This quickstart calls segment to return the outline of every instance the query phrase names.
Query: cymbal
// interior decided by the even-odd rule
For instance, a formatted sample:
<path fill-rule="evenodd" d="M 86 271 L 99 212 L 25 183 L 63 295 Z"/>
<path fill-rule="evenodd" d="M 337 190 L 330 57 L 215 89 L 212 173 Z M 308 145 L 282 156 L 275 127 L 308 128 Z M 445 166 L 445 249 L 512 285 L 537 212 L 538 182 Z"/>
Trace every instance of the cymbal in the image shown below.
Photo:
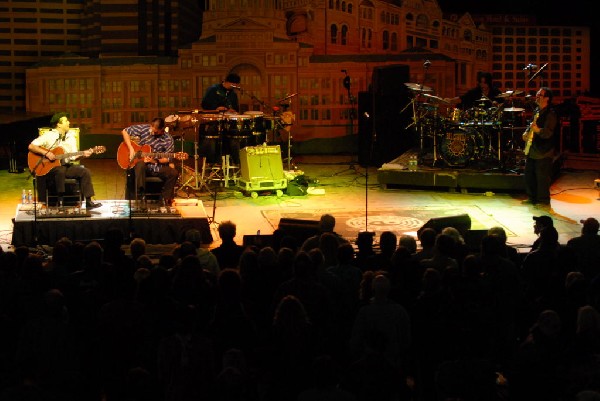
<path fill-rule="evenodd" d="M 509 108 L 504 108 L 503 111 L 510 112 L 522 112 L 526 109 L 523 108 L 511 107 Z"/>
<path fill-rule="evenodd" d="M 423 86 L 419 84 L 415 83 L 405 83 L 404 85 L 408 87 L 410 89 L 414 91 L 427 92 L 433 92 L 433 90 L 431 87 Z"/>
<path fill-rule="evenodd" d="M 423 96 L 436 101 L 446 104 L 450 104 L 450 102 L 438 96 L 425 93 Z"/>
<path fill-rule="evenodd" d="M 507 98 L 520 95 L 524 93 L 523 91 L 517 90 L 515 91 L 507 91 L 497 96 L 496 98 Z"/>
<path fill-rule="evenodd" d="M 492 100 L 484 96 L 483 96 L 479 99 L 475 101 L 478 102 L 487 102 Z"/>

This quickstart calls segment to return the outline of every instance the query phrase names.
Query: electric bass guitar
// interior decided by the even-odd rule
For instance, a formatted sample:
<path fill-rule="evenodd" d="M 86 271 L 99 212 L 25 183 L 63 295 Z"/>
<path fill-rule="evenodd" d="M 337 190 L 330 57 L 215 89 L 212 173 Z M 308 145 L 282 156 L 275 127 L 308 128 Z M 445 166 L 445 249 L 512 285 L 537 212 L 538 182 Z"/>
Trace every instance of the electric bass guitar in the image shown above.
<path fill-rule="evenodd" d="M 50 150 L 55 156 L 55 160 L 51 161 L 42 155 L 31 152 L 28 153 L 28 166 L 33 175 L 38 176 L 44 176 L 53 168 L 61 165 L 61 160 L 72 157 L 80 156 L 84 156 L 86 151 L 82 151 L 65 153 L 63 147 L 57 147 Z M 96 146 L 89 149 L 93 154 L 100 154 L 106 151 L 106 146 Z M 48 149 L 41 148 L 44 149 L 44 153 L 48 152 Z"/>
<path fill-rule="evenodd" d="M 145 157 L 150 157 L 155 159 L 168 158 L 174 158 L 178 160 L 187 160 L 189 156 L 187 153 L 183 152 L 171 153 L 151 152 L 151 148 L 149 144 L 143 145 L 139 145 L 134 142 L 130 142 L 135 152 L 133 158 L 130 158 L 130 152 L 128 147 L 123 141 L 119 146 L 117 152 L 117 161 L 119 166 L 124 169 L 128 169 L 134 167 L 138 161 L 143 161 Z"/>
<path fill-rule="evenodd" d="M 531 123 L 524 133 L 523 133 L 522 137 L 525 143 L 525 146 L 523 151 L 525 156 L 529 155 L 530 150 L 533 140 L 534 134 L 533 130 L 533 126 L 536 122 L 539 115 L 539 111 L 536 111 L 536 112 Z"/>

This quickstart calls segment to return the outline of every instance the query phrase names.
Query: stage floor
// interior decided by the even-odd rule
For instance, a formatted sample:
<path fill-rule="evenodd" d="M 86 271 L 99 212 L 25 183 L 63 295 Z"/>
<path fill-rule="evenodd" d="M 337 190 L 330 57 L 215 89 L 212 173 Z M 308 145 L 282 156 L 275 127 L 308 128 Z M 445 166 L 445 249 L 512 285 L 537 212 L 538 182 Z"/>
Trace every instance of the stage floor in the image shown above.
<path fill-rule="evenodd" d="M 510 243 L 526 250 L 535 239 L 532 217 L 549 212 L 519 203 L 525 196 L 521 191 L 475 190 L 464 193 L 440 187 L 431 189 L 417 186 L 398 189 L 384 188 L 378 181 L 378 167 L 363 168 L 353 162 L 353 156 L 320 155 L 295 157 L 293 165 L 311 182 L 310 186 L 319 190 L 304 196 L 277 196 L 271 191 L 254 198 L 234 186 L 226 188 L 214 186 L 209 193 L 206 188 L 189 188 L 188 194 L 201 201 L 213 240 L 209 247 L 220 245 L 217 229 L 219 222 L 230 220 L 237 224 L 237 242 L 242 243 L 243 235 L 272 234 L 277 227 L 277 216 L 303 216 L 310 220 L 318 218 L 319 214 L 328 212 L 338 216 L 338 230 L 351 238 L 367 228 L 378 234 L 395 224 L 394 232 L 414 234 L 431 214 L 422 212 L 427 209 L 439 210 L 440 215 L 459 214 L 465 210 L 476 210 L 473 220 L 478 222 L 478 230 L 499 224 L 507 229 Z M 581 226 L 578 220 L 600 215 L 599 192 L 594 187 L 594 179 L 600 178 L 600 168 L 593 170 L 563 169 L 552 186 L 552 214 L 562 242 L 580 234 Z M 110 221 L 111 206 L 125 199 L 124 173 L 113 160 L 92 158 L 85 160 L 85 164 L 92 172 L 96 194 L 95 198 L 104 204 L 100 211 Z M 0 169 L 0 175 L 4 188 L 0 193 L 0 241 L 5 248 L 10 247 L 12 242 L 16 207 L 19 202 L 21 190 L 32 185 L 26 174 L 12 174 Z M 193 165 L 186 165 L 186 181 L 193 170 Z M 128 224 L 128 218 L 122 218 L 123 224 Z M 284 162 L 284 170 L 289 166 Z"/>

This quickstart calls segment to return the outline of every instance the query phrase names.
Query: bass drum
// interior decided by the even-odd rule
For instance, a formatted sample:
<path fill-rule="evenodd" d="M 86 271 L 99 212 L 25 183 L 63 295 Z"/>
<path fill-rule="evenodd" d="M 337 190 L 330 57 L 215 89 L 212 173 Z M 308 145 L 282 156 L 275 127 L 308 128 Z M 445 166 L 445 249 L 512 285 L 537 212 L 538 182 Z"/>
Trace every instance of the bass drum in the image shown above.
<path fill-rule="evenodd" d="M 442 158 L 448 166 L 459 167 L 467 166 L 475 157 L 479 150 L 477 145 L 479 133 L 475 130 L 470 128 L 460 128 L 458 127 L 447 130 L 441 134 L 438 140 L 438 150 Z"/>

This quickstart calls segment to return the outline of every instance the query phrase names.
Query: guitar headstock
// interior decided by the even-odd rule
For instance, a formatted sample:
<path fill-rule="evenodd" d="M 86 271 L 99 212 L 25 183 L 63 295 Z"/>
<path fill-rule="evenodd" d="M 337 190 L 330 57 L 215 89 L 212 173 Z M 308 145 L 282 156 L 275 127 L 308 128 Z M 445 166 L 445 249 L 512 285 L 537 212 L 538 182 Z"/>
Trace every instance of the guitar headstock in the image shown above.
<path fill-rule="evenodd" d="M 98 154 L 104 153 L 106 151 L 106 147 L 104 146 L 96 146 L 90 149 L 93 153 Z"/>
<path fill-rule="evenodd" d="M 183 152 L 179 152 L 174 154 L 174 158 L 178 160 L 187 160 L 189 156 L 187 153 Z"/>

